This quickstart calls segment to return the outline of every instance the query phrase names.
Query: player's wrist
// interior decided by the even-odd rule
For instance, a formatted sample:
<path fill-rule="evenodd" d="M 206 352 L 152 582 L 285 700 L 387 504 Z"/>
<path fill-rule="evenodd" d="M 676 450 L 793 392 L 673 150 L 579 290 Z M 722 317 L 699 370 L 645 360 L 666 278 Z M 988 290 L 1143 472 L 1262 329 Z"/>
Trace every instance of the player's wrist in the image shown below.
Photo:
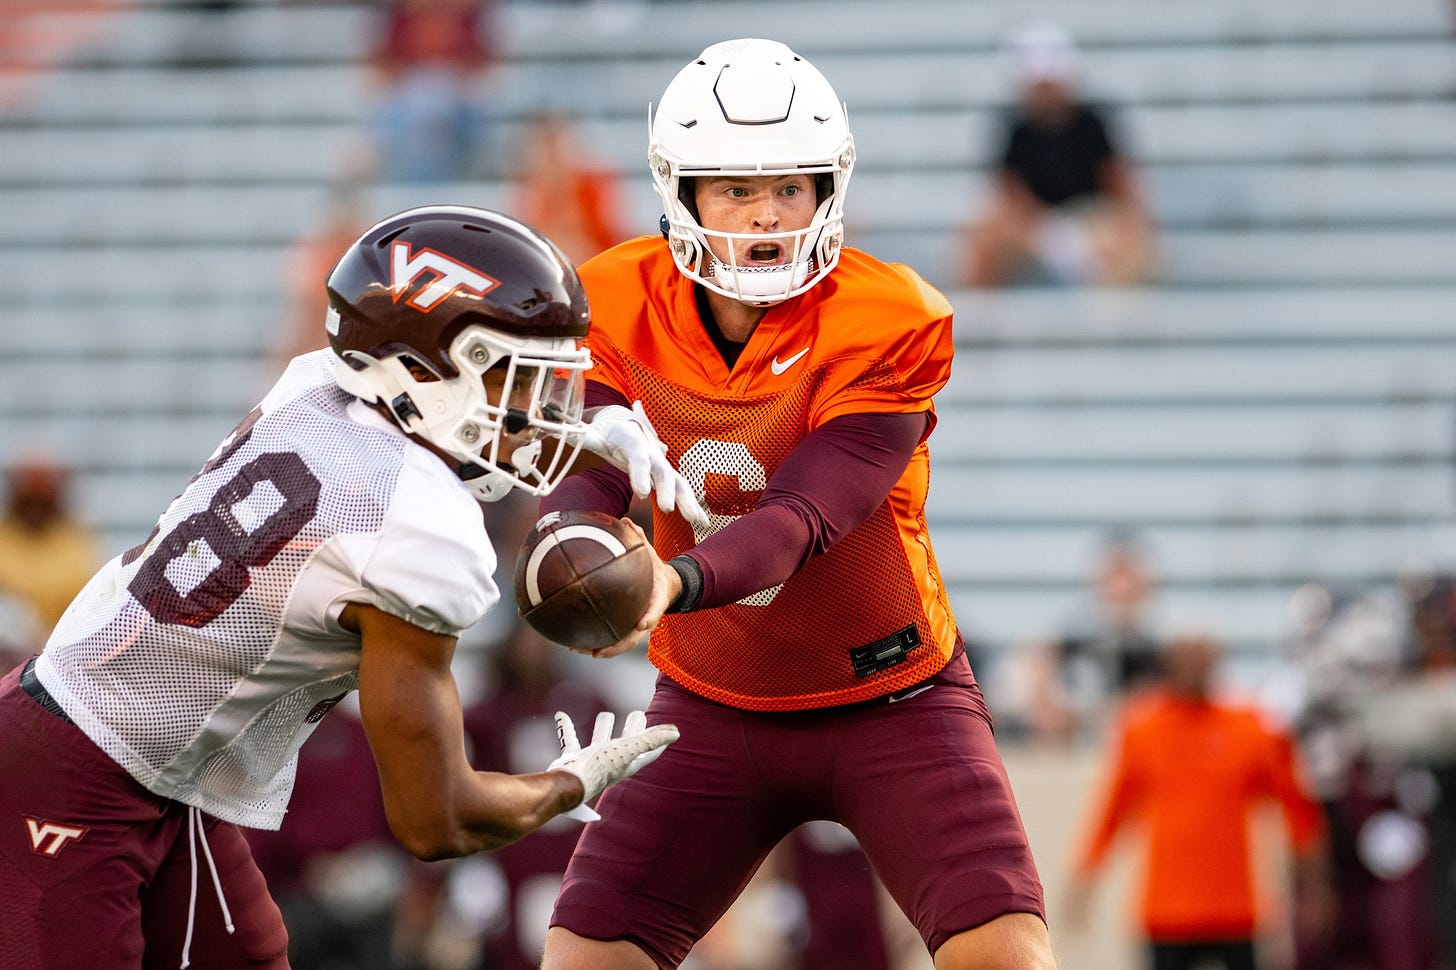
<path fill-rule="evenodd" d="M 578 763 L 572 761 L 567 764 L 548 768 L 548 772 L 555 772 L 569 776 L 574 782 L 566 782 L 561 790 L 561 798 L 557 806 L 557 814 L 583 822 L 595 821 L 601 818 L 591 806 L 590 802 L 594 796 L 591 782 Z"/>
<path fill-rule="evenodd" d="M 695 609 L 701 597 L 703 586 L 703 578 L 701 567 L 695 559 L 686 555 L 679 555 L 665 563 L 676 572 L 681 582 L 681 590 L 664 611 L 666 613 L 684 613 Z"/>
<path fill-rule="evenodd" d="M 555 765 L 548 767 L 547 771 L 564 775 L 575 781 L 565 781 L 560 788 L 560 793 L 564 798 L 564 803 L 561 807 L 562 811 L 570 810 L 587 801 L 589 794 L 588 782 L 578 765 L 574 764 L 564 765 Z"/>

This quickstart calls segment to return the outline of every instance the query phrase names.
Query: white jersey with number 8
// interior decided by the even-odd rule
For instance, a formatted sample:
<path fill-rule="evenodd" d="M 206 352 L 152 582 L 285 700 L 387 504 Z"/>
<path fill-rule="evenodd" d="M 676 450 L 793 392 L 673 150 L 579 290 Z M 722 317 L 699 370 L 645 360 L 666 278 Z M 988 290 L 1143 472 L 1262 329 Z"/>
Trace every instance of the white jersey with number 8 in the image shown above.
<path fill-rule="evenodd" d="M 357 685 L 359 638 L 338 624 L 347 603 L 369 604 L 431 631 L 455 636 L 478 621 L 500 598 L 492 577 L 496 562 L 477 502 L 440 458 L 410 443 L 396 427 L 336 386 L 326 350 L 300 357 L 173 501 L 144 543 L 110 561 L 84 589 L 60 621 L 36 666 L 40 681 L 83 731 L 148 790 L 245 826 L 278 828 L 293 786 L 298 749 L 330 707 Z"/>

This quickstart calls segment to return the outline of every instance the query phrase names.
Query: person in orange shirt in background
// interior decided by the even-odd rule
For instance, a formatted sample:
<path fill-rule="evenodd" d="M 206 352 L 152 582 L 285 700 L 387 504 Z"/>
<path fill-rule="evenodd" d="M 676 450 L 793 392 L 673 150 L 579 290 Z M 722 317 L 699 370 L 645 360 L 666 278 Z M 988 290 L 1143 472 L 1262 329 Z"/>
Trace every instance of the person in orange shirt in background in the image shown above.
<path fill-rule="evenodd" d="M 522 132 L 515 165 L 513 214 L 551 238 L 576 265 L 628 238 L 628 234 L 622 227 L 619 179 L 614 171 L 592 158 L 578 140 L 571 118 L 555 113 L 542 113 L 532 118 Z"/>
<path fill-rule="evenodd" d="M 1251 855 L 1250 811 L 1272 800 L 1282 808 L 1294 857 L 1296 913 L 1304 935 L 1321 929 L 1333 909 L 1326 854 L 1326 830 L 1322 807 L 1304 787 L 1302 766 L 1292 737 L 1270 727 L 1256 708 L 1214 698 L 1212 690 L 1220 650 L 1211 636 L 1189 635 L 1173 639 L 1163 651 L 1164 682 L 1129 700 L 1114 731 L 1110 777 L 1102 800 L 1093 813 L 1074 861 L 1068 901 L 1068 925 L 1085 926 L 1095 877 L 1120 831 L 1132 822 L 1141 825 L 1146 837 L 1140 917 L 1152 970 L 1190 970 L 1211 956 L 1226 970 L 1255 970 L 1255 937 L 1265 916 L 1257 902 Z"/>

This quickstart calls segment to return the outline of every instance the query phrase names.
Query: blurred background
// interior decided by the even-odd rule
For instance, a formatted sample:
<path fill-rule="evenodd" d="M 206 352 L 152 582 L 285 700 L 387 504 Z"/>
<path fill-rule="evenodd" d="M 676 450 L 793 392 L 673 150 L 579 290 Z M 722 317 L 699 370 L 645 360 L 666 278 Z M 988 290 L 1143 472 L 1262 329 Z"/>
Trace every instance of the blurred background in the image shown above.
<path fill-rule="evenodd" d="M 1456 680 L 1456 5 L 1444 0 L 1060 0 L 379 0 L 0 0 L 0 454 L 7 490 L 0 532 L 0 645 L 13 660 L 38 649 L 60 610 L 99 563 L 145 538 L 158 514 L 295 354 L 322 345 L 322 275 L 368 224 L 414 203 L 459 202 L 513 211 L 580 258 L 656 227 L 659 210 L 645 168 L 648 104 L 699 49 L 733 35 L 784 40 L 822 70 L 846 102 L 859 153 L 846 208 L 848 244 L 916 268 L 957 306 L 955 376 L 938 399 L 929 516 L 937 557 L 991 707 L 1047 887 L 1054 937 L 1065 969 L 1142 967 L 1138 851 L 1119 853 L 1083 919 L 1064 919 L 1071 871 L 1110 771 L 1122 706 L 1161 676 L 1165 643 L 1196 633 L 1219 646 L 1215 694 L 1249 708 L 1296 747 L 1295 774 L 1326 812 L 1323 853 L 1339 910 L 1318 946 L 1301 939 L 1299 896 L 1285 863 L 1304 848 L 1252 802 L 1262 967 L 1419 970 L 1455 967 Z M 310 746 L 322 802 L 344 782 L 363 782 L 352 811 L 306 822 L 302 784 L 280 844 L 258 846 L 289 912 L 297 967 L 469 969 L 529 967 L 573 829 L 523 855 L 428 866 L 400 859 L 371 807 L 372 769 L 345 710 Z M 839 831 L 804 831 L 692 958 L 697 970 L 921 970 L 929 964 Z M 460 665 L 479 763 L 523 770 L 550 761 L 552 705 L 641 705 L 652 680 L 641 655 L 586 666 L 529 640 L 504 609 L 467 637 Z M 489 510 L 507 571 L 532 508 L 509 502 Z M 1074 113 L 1081 127 L 1047 135 Z"/>

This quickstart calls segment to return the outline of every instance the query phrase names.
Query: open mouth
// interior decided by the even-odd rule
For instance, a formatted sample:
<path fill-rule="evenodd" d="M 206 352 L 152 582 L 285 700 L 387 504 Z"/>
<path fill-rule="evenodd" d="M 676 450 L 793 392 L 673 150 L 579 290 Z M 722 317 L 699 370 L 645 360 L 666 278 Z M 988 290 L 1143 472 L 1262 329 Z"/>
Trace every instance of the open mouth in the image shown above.
<path fill-rule="evenodd" d="M 786 252 L 782 244 L 774 242 L 755 243 L 748 247 L 745 253 L 743 262 L 745 266 L 762 265 L 776 265 L 786 261 Z"/>

